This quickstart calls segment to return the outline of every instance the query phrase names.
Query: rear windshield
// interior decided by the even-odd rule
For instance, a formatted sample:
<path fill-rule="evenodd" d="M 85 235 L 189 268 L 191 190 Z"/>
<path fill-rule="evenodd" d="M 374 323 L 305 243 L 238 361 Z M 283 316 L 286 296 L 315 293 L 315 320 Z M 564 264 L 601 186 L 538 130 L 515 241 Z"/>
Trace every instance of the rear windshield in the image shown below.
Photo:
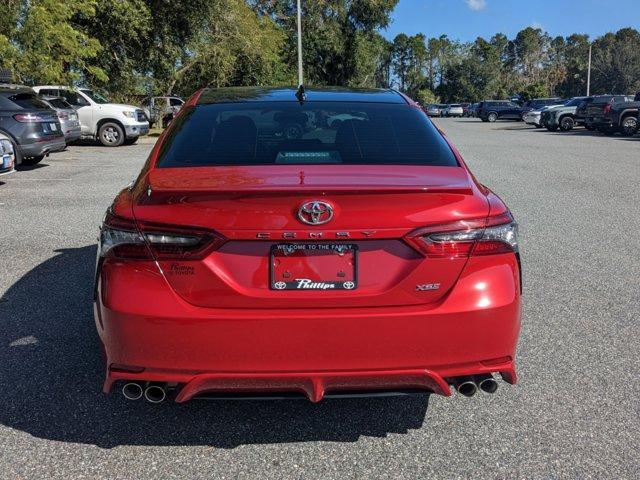
<path fill-rule="evenodd" d="M 220 165 L 321 164 L 390 164 L 454 166 L 458 164 L 450 148 L 422 111 L 407 105 L 394 104 L 317 102 L 300 105 L 296 102 L 249 102 L 203 105 L 191 108 L 175 120 L 165 144 L 159 155 L 157 165 L 163 167 L 215 166 Z"/>
<path fill-rule="evenodd" d="M 49 99 L 48 101 L 54 108 L 63 109 L 72 109 L 71 105 L 64 100 L 60 98 L 52 98 L 54 99 Z"/>
<path fill-rule="evenodd" d="M 25 109 L 43 109 L 50 110 L 50 107 L 41 99 L 34 93 L 26 92 L 28 93 L 20 93 L 7 97 L 10 101 L 19 107 Z"/>

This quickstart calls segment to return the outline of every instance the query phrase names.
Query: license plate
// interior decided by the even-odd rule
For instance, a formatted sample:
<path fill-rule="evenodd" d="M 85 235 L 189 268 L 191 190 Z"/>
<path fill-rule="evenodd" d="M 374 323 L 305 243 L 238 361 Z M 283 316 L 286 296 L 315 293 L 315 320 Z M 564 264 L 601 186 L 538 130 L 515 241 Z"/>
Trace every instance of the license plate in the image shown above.
<path fill-rule="evenodd" d="M 2 160 L 2 170 L 8 169 L 12 167 L 12 157 L 8 155 L 3 155 Z"/>
<path fill-rule="evenodd" d="M 51 131 L 56 131 L 58 130 L 57 125 L 56 123 L 51 123 L 50 122 L 49 127 Z"/>
<path fill-rule="evenodd" d="M 272 246 L 270 254 L 270 285 L 272 290 L 353 290 L 357 288 L 357 257 L 358 247 L 354 244 L 322 243 L 289 243 Z"/>

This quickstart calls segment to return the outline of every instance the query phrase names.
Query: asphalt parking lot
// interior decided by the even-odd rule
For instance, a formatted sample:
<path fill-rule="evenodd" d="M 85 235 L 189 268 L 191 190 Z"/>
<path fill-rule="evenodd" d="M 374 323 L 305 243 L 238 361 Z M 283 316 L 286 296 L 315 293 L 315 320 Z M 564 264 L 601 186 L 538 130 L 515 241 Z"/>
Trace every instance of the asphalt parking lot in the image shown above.
<path fill-rule="evenodd" d="M 520 384 L 513 387 L 503 384 L 495 395 L 354 400 L 327 400 L 317 405 L 301 401 L 204 403 L 150 405 L 101 394 L 102 367 L 92 315 L 91 294 L 97 227 L 112 197 L 137 174 L 152 146 L 148 139 L 138 145 L 112 149 L 94 146 L 75 146 L 49 157 L 36 167 L 0 179 L 0 479 L 25 478 L 323 478 L 640 478 L 640 338 L 638 321 L 640 317 L 640 138 L 605 137 L 578 130 L 566 134 L 536 130 L 519 123 L 484 124 L 474 119 L 443 119 L 437 121 L 461 151 L 477 177 L 507 201 L 520 224 L 524 269 L 524 317 L 518 355 Z"/>

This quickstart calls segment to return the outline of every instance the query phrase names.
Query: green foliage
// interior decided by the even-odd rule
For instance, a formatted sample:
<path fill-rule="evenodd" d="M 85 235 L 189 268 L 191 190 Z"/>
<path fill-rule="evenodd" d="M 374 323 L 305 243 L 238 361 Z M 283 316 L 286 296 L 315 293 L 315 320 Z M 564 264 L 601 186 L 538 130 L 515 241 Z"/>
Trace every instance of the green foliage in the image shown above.
<path fill-rule="evenodd" d="M 424 35 L 420 34 L 413 36 L 408 36 L 404 34 L 399 34 L 394 40 L 392 50 L 392 60 L 395 73 L 401 90 L 405 91 L 410 95 L 414 95 L 425 85 L 426 79 L 424 72 L 428 54 Z"/>
<path fill-rule="evenodd" d="M 489 40 L 478 38 L 475 42 L 466 44 L 450 40 L 445 36 L 426 40 L 426 59 L 407 45 L 412 37 L 401 34 L 397 36 L 394 45 L 394 69 L 398 87 L 412 95 L 417 95 L 418 88 L 408 80 L 412 65 L 422 65 L 415 75 L 423 75 L 422 85 L 434 92 L 447 102 L 478 101 L 485 99 L 501 99 L 519 93 L 526 98 L 544 97 L 551 95 L 570 97 L 586 94 L 586 87 L 589 40 L 587 35 L 575 34 L 565 37 L 552 38 L 539 28 L 527 27 L 510 40 L 504 34 L 497 34 Z M 592 93 L 634 93 L 640 89 L 640 34 L 637 30 L 628 28 L 615 33 L 609 33 L 593 42 Z"/>
<path fill-rule="evenodd" d="M 148 40 L 151 33 L 151 9 L 145 0 L 118 0 L 114 1 L 100 1 L 96 6 L 94 15 L 80 18 L 83 28 L 98 40 L 102 46 L 100 54 L 92 60 L 92 66 L 106 72 L 108 76 L 95 76 L 90 72 L 86 72 L 86 81 L 95 88 L 106 89 L 119 95 L 136 94 L 142 94 L 146 91 L 145 79 L 143 72 L 148 69 L 149 53 L 149 44 Z"/>
<path fill-rule="evenodd" d="M 527 101 L 536 98 L 544 98 L 550 94 L 546 85 L 541 83 L 535 83 L 527 86 L 519 93 L 523 101 Z"/>
<path fill-rule="evenodd" d="M 390 21 L 390 15 L 398 0 L 316 0 L 303 2 L 303 19 L 302 23 L 304 50 L 303 62 L 305 75 L 305 83 L 325 85 L 373 85 L 373 79 L 384 80 L 385 70 L 389 60 L 388 49 L 377 33 L 378 29 L 386 27 Z M 287 41 L 282 53 L 285 64 L 295 66 L 297 61 L 296 36 L 296 0 L 255 0 L 250 2 L 260 15 L 273 18 L 287 34 Z M 363 68 L 371 69 L 364 73 Z"/>
<path fill-rule="evenodd" d="M 593 51 L 592 93 L 605 93 L 626 94 L 640 91 L 640 32 L 630 28 L 626 28 L 614 33 L 608 33 L 594 42 Z"/>
<path fill-rule="evenodd" d="M 176 87 L 176 91 L 189 93 L 203 86 L 255 85 L 291 83 L 294 77 L 291 71 L 281 62 L 281 52 L 286 38 L 283 31 L 279 29 L 271 18 L 257 16 L 243 0 L 226 0 L 212 3 L 208 11 L 209 25 L 197 38 L 193 38 L 187 47 L 187 54 L 182 57 L 170 82 L 166 87 L 168 92 Z"/>
<path fill-rule="evenodd" d="M 424 88 L 417 91 L 414 97 L 414 99 L 422 105 L 433 104 L 440 103 L 440 98 L 433 92 L 429 88 Z"/>
<path fill-rule="evenodd" d="M 371 33 L 357 32 L 355 39 L 355 53 L 356 51 L 353 73 L 347 83 L 349 86 L 366 88 L 381 87 L 389 88 L 391 84 L 392 68 L 392 44 L 376 32 Z"/>
<path fill-rule="evenodd" d="M 141 95 L 173 93 L 186 96 L 203 86 L 295 84 L 297 60 L 296 0 L 0 0 L 0 66 L 15 71 L 15 80 L 30 84 L 57 83 L 89 84 L 118 99 L 134 98 Z M 526 97 L 583 95 L 586 91 L 587 62 L 590 38 L 580 34 L 552 38 L 539 28 L 527 27 L 510 39 L 500 32 L 489 39 L 480 38 L 465 44 L 443 36 L 428 38 L 421 34 L 409 36 L 401 33 L 390 43 L 381 34 L 399 0 L 304 0 L 303 7 L 304 81 L 308 84 L 399 88 L 424 103 L 475 101 L 492 98 L 505 98 L 519 91 Z M 629 28 L 597 38 L 593 44 L 592 93 L 634 93 L 640 89 L 640 32 Z"/>
<path fill-rule="evenodd" d="M 28 83 L 70 83 L 81 78 L 83 74 L 89 72 L 97 78 L 106 78 L 104 71 L 90 62 L 100 52 L 100 43 L 79 28 L 75 18 L 94 15 L 96 0 L 66 0 L 62 2 L 55 0 L 32 0 L 24 2 L 9 11 L 21 17 L 10 33 L 11 37 L 0 35 L 0 50 L 5 66 L 13 69 L 18 80 Z M 3 30 L 8 31 L 6 25 Z"/>

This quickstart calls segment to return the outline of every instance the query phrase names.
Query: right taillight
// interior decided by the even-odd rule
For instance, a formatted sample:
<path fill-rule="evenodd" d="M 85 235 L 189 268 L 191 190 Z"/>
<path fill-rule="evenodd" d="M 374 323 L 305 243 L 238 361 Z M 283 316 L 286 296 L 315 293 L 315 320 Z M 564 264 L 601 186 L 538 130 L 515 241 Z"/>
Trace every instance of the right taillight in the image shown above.
<path fill-rule="evenodd" d="M 412 232 L 406 237 L 406 241 L 426 257 L 435 258 L 456 258 L 514 252 L 518 252 L 517 233 L 517 224 L 509 212 L 485 219 L 479 219 L 459 221 L 447 224 L 424 228 Z"/>
<path fill-rule="evenodd" d="M 108 256 L 121 259 L 194 260 L 203 258 L 212 251 L 217 249 L 225 242 L 225 238 L 214 232 L 188 227 L 141 222 L 137 224 L 133 219 L 129 219 L 118 216 L 109 211 L 105 216 L 100 233 L 100 254 L 103 258 Z"/>

